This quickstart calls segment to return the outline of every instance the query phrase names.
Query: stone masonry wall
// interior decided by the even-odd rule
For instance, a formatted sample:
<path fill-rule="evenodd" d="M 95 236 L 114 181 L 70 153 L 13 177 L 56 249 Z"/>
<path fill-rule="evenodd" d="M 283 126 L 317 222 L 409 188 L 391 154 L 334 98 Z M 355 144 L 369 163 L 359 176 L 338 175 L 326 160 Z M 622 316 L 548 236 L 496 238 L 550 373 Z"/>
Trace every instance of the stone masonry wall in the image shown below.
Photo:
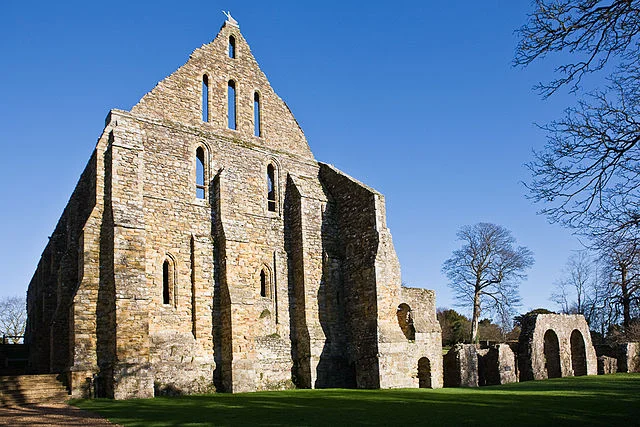
<path fill-rule="evenodd" d="M 358 388 L 380 388 L 380 368 L 378 356 L 378 312 L 376 286 L 376 272 L 375 265 L 379 241 L 376 229 L 376 216 L 373 191 L 328 165 L 321 164 L 320 179 L 336 204 L 337 208 L 338 228 L 345 251 L 343 267 L 344 277 L 344 303 L 347 308 L 346 317 L 347 336 L 349 343 L 349 359 L 354 363 L 356 383 Z"/>
<path fill-rule="evenodd" d="M 520 381 L 579 375 L 597 375 L 597 362 L 595 350 L 591 342 L 590 333 L 583 315 L 543 314 L 526 318 L 523 323 L 518 346 L 518 358 Z"/>

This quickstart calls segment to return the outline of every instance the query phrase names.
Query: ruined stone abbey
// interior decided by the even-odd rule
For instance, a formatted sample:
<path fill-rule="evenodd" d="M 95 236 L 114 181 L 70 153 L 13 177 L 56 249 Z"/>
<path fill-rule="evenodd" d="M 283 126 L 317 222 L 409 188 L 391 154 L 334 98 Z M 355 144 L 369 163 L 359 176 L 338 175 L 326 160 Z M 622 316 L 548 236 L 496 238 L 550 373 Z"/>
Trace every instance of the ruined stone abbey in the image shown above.
<path fill-rule="evenodd" d="M 188 393 L 215 389 L 236 392 L 295 386 L 305 388 L 342 387 L 375 388 L 442 386 L 441 332 L 436 318 L 434 291 L 401 287 L 400 268 L 385 218 L 385 197 L 332 166 L 316 161 L 301 129 L 286 104 L 274 92 L 233 19 L 229 18 L 213 41 L 195 50 L 184 65 L 157 85 L 129 111 L 112 110 L 107 117 L 103 133 L 45 249 L 29 287 L 27 339 L 31 349 L 29 365 L 34 372 L 65 373 L 73 396 L 95 395 L 118 398 L 149 397 L 166 390 Z"/>

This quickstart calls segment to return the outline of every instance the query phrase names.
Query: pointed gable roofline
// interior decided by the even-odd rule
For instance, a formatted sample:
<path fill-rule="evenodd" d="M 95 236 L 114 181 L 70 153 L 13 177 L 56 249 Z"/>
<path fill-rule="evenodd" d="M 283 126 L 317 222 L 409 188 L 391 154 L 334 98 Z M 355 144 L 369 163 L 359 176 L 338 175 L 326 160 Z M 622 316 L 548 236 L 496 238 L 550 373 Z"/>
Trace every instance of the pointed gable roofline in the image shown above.
<path fill-rule="evenodd" d="M 233 140 L 242 140 L 274 150 L 287 153 L 310 160 L 314 159 L 302 130 L 286 103 L 276 94 L 254 57 L 237 24 L 227 20 L 213 41 L 194 50 L 186 63 L 160 82 L 131 109 L 132 114 L 154 120 L 194 127 L 206 132 L 212 132 Z M 236 115 L 237 126 L 235 130 L 229 129 L 228 122 L 228 88 L 230 80 L 234 82 L 236 97 Z M 263 133 L 259 137 L 254 135 L 254 95 L 257 91 L 260 95 L 260 126 Z M 202 122 L 203 78 L 206 74 L 209 105 L 209 122 Z M 230 36 L 234 38 L 235 56 L 230 58 L 229 51 Z"/>

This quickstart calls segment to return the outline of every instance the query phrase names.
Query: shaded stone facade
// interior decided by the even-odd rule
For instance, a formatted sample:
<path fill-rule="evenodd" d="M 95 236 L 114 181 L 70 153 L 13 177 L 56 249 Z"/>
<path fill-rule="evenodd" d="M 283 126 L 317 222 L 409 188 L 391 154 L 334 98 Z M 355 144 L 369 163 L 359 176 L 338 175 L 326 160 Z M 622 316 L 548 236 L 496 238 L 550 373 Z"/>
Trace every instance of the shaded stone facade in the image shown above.
<path fill-rule="evenodd" d="M 444 387 L 479 387 L 478 370 L 478 356 L 476 344 L 456 344 L 443 356 L 444 364 Z"/>
<path fill-rule="evenodd" d="M 617 367 L 619 372 L 637 373 L 640 372 L 640 342 L 629 342 L 625 343 L 619 344 L 618 351 Z"/>
<path fill-rule="evenodd" d="M 518 345 L 518 364 L 520 381 L 533 380 L 571 376 L 592 375 L 597 375 L 597 362 L 595 350 L 592 344 L 589 329 L 583 315 L 546 314 L 539 314 L 524 319 Z"/>
<path fill-rule="evenodd" d="M 491 345 L 489 347 L 478 350 L 478 382 L 480 386 L 491 385 L 497 385 L 511 383 L 518 381 L 515 355 L 508 344 L 503 343 Z"/>
<path fill-rule="evenodd" d="M 227 21 L 216 38 L 193 52 L 186 64 L 162 81 L 129 111 L 112 110 L 89 162 L 44 251 L 29 287 L 27 339 L 31 345 L 30 366 L 34 372 L 67 372 L 74 397 L 92 393 L 115 398 L 148 397 L 161 392 L 186 393 L 216 389 L 234 392 L 291 387 L 442 387 L 441 333 L 435 314 L 435 294 L 429 290 L 402 288 L 398 261 L 387 225 L 384 196 L 327 164 L 316 161 L 299 126 L 285 103 L 275 94 L 236 25 Z"/>

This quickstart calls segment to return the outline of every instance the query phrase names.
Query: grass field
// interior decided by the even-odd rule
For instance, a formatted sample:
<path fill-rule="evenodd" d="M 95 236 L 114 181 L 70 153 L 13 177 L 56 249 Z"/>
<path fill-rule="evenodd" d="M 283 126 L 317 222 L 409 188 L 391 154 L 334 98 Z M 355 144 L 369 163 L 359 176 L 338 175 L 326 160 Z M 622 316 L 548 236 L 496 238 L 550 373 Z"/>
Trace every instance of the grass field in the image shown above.
<path fill-rule="evenodd" d="M 233 394 L 219 394 L 119 401 L 101 399 L 73 401 L 76 406 L 102 414 L 113 422 L 127 426 L 272 425 L 401 425 L 405 426 L 426 425 L 480 425 L 494 426 L 525 425 L 640 426 L 640 374 L 617 374 L 612 375 L 553 379 L 471 389 L 453 389 L 350 390 L 340 389 L 318 390 L 300 390 Z"/>

